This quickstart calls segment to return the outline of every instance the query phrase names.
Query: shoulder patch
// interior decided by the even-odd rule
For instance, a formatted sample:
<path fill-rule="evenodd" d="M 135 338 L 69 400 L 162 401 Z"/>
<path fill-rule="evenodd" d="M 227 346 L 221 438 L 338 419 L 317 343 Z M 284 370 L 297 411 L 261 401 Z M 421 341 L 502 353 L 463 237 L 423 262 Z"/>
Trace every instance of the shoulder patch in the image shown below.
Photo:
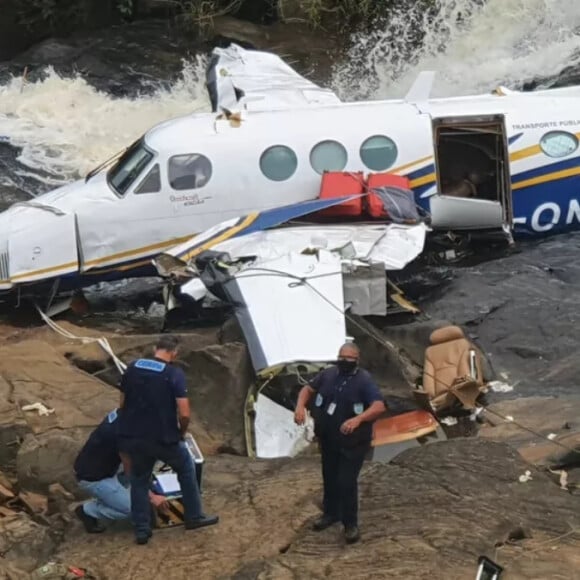
<path fill-rule="evenodd" d="M 149 359 L 140 359 L 136 361 L 135 366 L 136 368 L 158 372 L 163 372 L 166 367 L 165 363 Z"/>
<path fill-rule="evenodd" d="M 118 412 L 117 409 L 115 409 L 107 415 L 108 423 L 112 423 L 116 420 L 118 416 Z"/>

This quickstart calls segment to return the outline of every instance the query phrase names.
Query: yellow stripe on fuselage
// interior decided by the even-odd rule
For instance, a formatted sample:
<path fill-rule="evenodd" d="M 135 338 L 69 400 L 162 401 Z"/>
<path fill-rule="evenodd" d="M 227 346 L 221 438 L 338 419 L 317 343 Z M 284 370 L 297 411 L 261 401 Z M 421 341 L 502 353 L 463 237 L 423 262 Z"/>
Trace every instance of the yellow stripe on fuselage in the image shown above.
<path fill-rule="evenodd" d="M 193 249 L 180 257 L 181 260 L 188 262 L 191 258 L 195 256 L 216 244 L 229 239 L 253 223 L 259 215 L 259 212 L 255 212 L 250 214 L 240 223 L 227 229 L 226 231 L 221 234 L 206 241 L 200 246 Z"/>
<path fill-rule="evenodd" d="M 554 172 L 515 183 L 512 183 L 512 190 L 516 190 L 540 184 L 558 180 L 577 175 L 580 175 L 580 167 L 568 169 Z"/>

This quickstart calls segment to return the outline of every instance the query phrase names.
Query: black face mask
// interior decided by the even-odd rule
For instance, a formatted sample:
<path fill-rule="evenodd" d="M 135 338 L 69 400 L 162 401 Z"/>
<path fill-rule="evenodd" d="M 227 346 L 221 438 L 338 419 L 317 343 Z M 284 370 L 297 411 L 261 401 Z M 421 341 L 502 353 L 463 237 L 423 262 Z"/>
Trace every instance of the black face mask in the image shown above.
<path fill-rule="evenodd" d="M 341 374 L 350 374 L 354 372 L 358 365 L 358 361 L 352 360 L 339 359 L 337 362 L 337 366 Z"/>

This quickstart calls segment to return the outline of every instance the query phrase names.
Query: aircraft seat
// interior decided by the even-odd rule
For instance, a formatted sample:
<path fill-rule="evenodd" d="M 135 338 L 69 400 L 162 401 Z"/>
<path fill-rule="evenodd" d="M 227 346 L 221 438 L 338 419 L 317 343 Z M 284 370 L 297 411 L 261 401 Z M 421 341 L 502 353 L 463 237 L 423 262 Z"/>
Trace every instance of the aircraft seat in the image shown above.
<path fill-rule="evenodd" d="M 465 336 L 461 328 L 457 326 L 447 326 L 431 332 L 430 339 L 431 346 L 426 349 L 425 354 L 422 389 L 421 395 L 428 398 L 431 408 L 436 411 L 453 406 L 459 401 L 464 408 L 471 409 L 475 407 L 475 401 L 482 391 L 484 386 L 481 355 L 479 351 Z"/>

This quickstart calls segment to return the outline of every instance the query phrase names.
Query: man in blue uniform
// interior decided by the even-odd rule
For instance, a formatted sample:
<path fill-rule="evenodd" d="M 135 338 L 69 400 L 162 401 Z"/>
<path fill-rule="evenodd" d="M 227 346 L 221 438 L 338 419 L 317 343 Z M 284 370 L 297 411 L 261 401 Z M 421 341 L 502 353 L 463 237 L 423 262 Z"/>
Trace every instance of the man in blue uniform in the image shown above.
<path fill-rule="evenodd" d="M 75 513 L 89 533 L 98 533 L 104 531 L 103 522 L 129 519 L 131 510 L 129 489 L 123 485 L 118 476 L 121 463 L 123 459 L 125 476 L 130 473 L 130 467 L 126 459 L 120 457 L 118 433 L 118 409 L 110 412 L 91 434 L 79 453 L 74 464 L 74 472 L 80 488 L 89 493 L 94 498 L 76 507 Z M 149 492 L 149 500 L 154 507 L 163 507 L 166 503 L 165 497 Z"/>
<path fill-rule="evenodd" d="M 119 429 L 121 451 L 129 456 L 131 464 L 131 512 L 137 544 L 146 544 L 152 535 L 147 493 L 154 465 L 157 460 L 165 462 L 176 472 L 180 486 L 184 511 L 185 529 L 194 529 L 218 523 L 218 516 L 207 516 L 203 513 L 200 493 L 194 471 L 195 467 L 183 440 L 190 420 L 190 411 L 184 372 L 171 364 L 177 356 L 178 342 L 176 337 L 165 335 L 158 340 L 153 359 L 139 359 L 129 365 L 121 381 L 121 413 Z"/>
<path fill-rule="evenodd" d="M 368 372 L 359 367 L 360 351 L 352 342 L 341 347 L 336 365 L 324 370 L 300 390 L 295 413 L 295 422 L 300 425 L 305 422 L 305 409 L 315 394 L 313 417 L 315 421 L 315 433 L 319 440 L 321 452 L 324 495 L 322 517 L 314 523 L 314 530 L 323 530 L 338 521 L 343 521 L 346 543 L 353 543 L 359 540 L 358 517 L 358 477 L 372 440 L 372 423 L 386 410 L 383 398 Z"/>

